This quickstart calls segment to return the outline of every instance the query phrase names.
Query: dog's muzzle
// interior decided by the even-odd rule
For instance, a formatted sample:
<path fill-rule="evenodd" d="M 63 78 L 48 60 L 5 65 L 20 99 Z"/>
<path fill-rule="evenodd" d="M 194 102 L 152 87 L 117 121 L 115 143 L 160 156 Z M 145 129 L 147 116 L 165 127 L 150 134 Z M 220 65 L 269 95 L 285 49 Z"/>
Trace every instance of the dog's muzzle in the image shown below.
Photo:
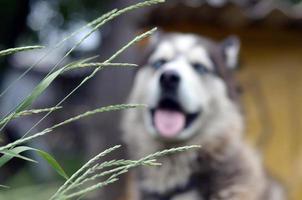
<path fill-rule="evenodd" d="M 166 138 L 170 139 L 177 138 L 178 135 L 191 125 L 193 121 L 197 118 L 200 112 L 194 113 L 187 113 L 184 109 L 180 102 L 180 98 L 179 93 L 179 89 L 181 82 L 181 76 L 176 71 L 170 70 L 162 73 L 159 79 L 160 91 L 160 97 L 157 103 L 157 106 L 151 109 L 152 121 L 153 125 L 160 136 Z"/>

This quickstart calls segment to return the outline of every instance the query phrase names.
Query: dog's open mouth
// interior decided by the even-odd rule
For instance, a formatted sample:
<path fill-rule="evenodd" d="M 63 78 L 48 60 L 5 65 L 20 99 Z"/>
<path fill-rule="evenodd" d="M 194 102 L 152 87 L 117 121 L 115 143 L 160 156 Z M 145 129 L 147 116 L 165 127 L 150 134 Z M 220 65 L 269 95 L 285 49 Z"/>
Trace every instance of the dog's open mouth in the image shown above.
<path fill-rule="evenodd" d="M 190 126 L 194 121 L 199 116 L 200 112 L 192 113 L 187 113 L 185 112 L 177 101 L 172 99 L 164 99 L 162 100 L 161 100 L 156 108 L 151 109 L 152 120 L 153 124 L 157 131 L 162 137 L 169 138 L 173 138 L 177 136 L 184 130 Z"/>

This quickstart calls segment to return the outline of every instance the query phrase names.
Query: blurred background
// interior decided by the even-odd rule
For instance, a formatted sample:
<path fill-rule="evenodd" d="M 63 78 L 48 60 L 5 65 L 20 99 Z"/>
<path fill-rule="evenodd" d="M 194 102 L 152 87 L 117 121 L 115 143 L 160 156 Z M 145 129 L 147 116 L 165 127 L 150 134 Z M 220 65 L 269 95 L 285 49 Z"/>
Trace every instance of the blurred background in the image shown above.
<path fill-rule="evenodd" d="M 281 181 L 287 188 L 290 199 L 295 200 L 302 199 L 302 0 L 171 0 L 164 4 L 126 14 L 112 21 L 90 37 L 62 62 L 62 64 L 93 55 L 99 55 L 99 60 L 104 60 L 139 33 L 153 26 L 157 26 L 167 31 L 193 32 L 216 39 L 218 41 L 229 35 L 236 35 L 240 37 L 242 45 L 241 58 L 241 66 L 236 75 L 240 81 L 242 90 L 242 101 L 246 118 L 247 140 L 261 151 L 266 166 L 271 174 Z M 134 0 L 0 0 L 1 29 L 0 34 L 0 50 L 18 46 L 40 44 L 50 48 L 73 31 L 113 8 L 120 8 L 140 1 Z M 121 144 L 121 132 L 118 127 L 120 112 L 113 112 L 99 115 L 77 122 L 59 129 L 53 134 L 28 144 L 51 153 L 62 165 L 69 175 L 73 172 L 92 156 L 103 150 L 116 144 Z M 0 117 L 4 116 L 20 102 L 63 56 L 90 29 L 85 29 L 82 36 L 76 37 L 52 53 L 6 92 L 8 86 L 49 49 L 20 53 L 0 59 L 0 92 L 6 91 L 0 98 Z M 63 104 L 64 112 L 56 112 L 45 119 L 35 130 L 39 130 L 82 112 L 106 105 L 125 102 L 135 73 L 134 69 L 104 69 Z M 5 167 L 0 169 L 0 184 L 9 185 L 11 189 L 0 193 L 0 199 L 10 200 L 31 198 L 34 192 L 36 199 L 47 199 L 62 181 L 48 165 L 33 154 L 31 156 L 40 161 L 38 165 L 17 160 L 10 161 Z M 69 73 L 62 76 L 52 84 L 48 90 L 36 101 L 34 107 L 40 108 L 53 106 L 69 92 L 88 74 L 90 70 L 82 70 L 75 73 Z M 42 116 L 34 116 L 16 120 L 9 124 L 1 136 L 0 145 L 4 144 L 22 136 Z M 121 185 L 126 185 L 125 180 L 106 188 L 105 192 L 92 195 L 90 199 L 123 199 L 123 191 Z M 138 54 L 144 43 L 130 49 L 115 61 L 139 63 L 142 58 Z M 123 150 L 115 153 L 113 157 L 125 158 L 127 153 Z"/>

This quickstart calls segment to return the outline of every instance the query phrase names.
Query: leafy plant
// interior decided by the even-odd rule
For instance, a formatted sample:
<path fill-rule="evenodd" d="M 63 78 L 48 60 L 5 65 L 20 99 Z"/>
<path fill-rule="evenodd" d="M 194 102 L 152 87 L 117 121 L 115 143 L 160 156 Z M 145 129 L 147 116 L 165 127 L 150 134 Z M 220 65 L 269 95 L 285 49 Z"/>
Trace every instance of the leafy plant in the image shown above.
<path fill-rule="evenodd" d="M 66 180 L 65 182 L 50 199 L 69 199 L 75 197 L 80 197 L 89 192 L 109 184 L 115 182 L 121 174 L 125 173 L 131 168 L 141 165 L 153 166 L 158 165 L 156 158 L 167 154 L 187 150 L 198 146 L 181 147 L 158 152 L 136 161 L 128 160 L 113 160 L 101 163 L 97 163 L 99 159 L 121 146 L 118 146 L 108 149 L 91 159 L 70 177 L 65 172 L 58 162 L 47 152 L 27 146 L 26 143 L 37 138 L 51 133 L 56 129 L 62 126 L 89 116 L 104 112 L 145 107 L 145 105 L 137 104 L 130 104 L 112 105 L 95 109 L 81 114 L 68 119 L 36 133 L 32 133 L 33 129 L 45 119 L 51 113 L 62 109 L 61 104 L 80 88 L 84 84 L 89 80 L 94 77 L 97 72 L 108 67 L 135 67 L 135 64 L 127 63 L 114 63 L 113 60 L 132 45 L 146 37 L 150 36 L 156 29 L 152 29 L 136 37 L 103 62 L 91 62 L 96 56 L 79 60 L 68 64 L 62 67 L 59 67 L 63 60 L 94 32 L 113 19 L 125 13 L 135 9 L 164 2 L 164 0 L 149 0 L 121 9 L 115 9 L 94 20 L 65 38 L 52 48 L 35 63 L 31 66 L 19 77 L 13 82 L 0 94 L 0 98 L 18 81 L 23 78 L 26 74 L 36 66 L 52 52 L 61 46 L 68 40 L 82 31 L 86 26 L 93 29 L 87 34 L 75 45 L 54 65 L 52 69 L 46 76 L 22 102 L 0 120 L 0 136 L 5 133 L 1 133 L 9 122 L 19 117 L 42 113 L 46 114 L 35 124 L 20 138 L 6 145 L 0 146 L 0 168 L 13 158 L 17 158 L 32 162 L 36 161 L 21 154 L 27 151 L 34 151 L 45 160 L 60 175 Z M 75 70 L 88 67 L 91 67 L 95 69 L 87 76 L 70 92 L 53 107 L 40 109 L 28 109 L 33 103 L 49 86 L 57 77 L 70 70 Z M 0 51 L 0 56 L 4 56 L 18 52 L 39 49 L 43 46 L 27 46 Z M 93 181 L 102 177 L 102 180 L 96 183 Z M 1 185 L 2 189 L 7 186 Z"/>

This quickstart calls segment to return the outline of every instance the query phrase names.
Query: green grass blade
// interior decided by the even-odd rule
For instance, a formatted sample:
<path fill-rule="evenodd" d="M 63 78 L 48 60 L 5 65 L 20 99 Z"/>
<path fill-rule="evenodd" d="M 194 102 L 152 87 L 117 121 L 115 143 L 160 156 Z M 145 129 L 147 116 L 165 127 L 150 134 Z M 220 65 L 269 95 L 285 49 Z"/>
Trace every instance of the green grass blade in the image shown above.
<path fill-rule="evenodd" d="M 29 115 L 42 113 L 45 112 L 53 111 L 63 108 L 61 107 L 53 107 L 49 108 L 37 109 L 25 110 L 23 111 L 15 114 L 14 116 L 13 113 L 10 115 L 6 117 L 0 121 L 0 126 L 7 123 L 8 122 L 13 119 L 19 118 L 20 117 Z"/>
<path fill-rule="evenodd" d="M 0 168 L 6 164 L 8 162 L 15 157 L 19 157 L 18 158 L 33 162 L 37 162 L 33 160 L 26 157 L 20 155 L 20 153 L 30 150 L 33 148 L 25 146 L 19 146 L 21 147 L 17 147 L 10 150 L 1 150 L 0 153 L 3 153 L 4 155 L 0 157 Z"/>
<path fill-rule="evenodd" d="M 71 65 L 66 68 L 66 71 L 77 69 L 85 68 L 90 67 L 98 68 L 101 67 L 135 67 L 139 66 L 137 64 L 127 63 L 79 63 L 77 64 Z"/>
<path fill-rule="evenodd" d="M 81 114 L 69 119 L 55 125 L 50 128 L 53 129 L 54 129 L 72 122 L 76 121 L 85 117 L 87 117 L 98 113 L 109 112 L 121 110 L 133 108 L 139 108 L 146 107 L 146 105 L 142 104 L 120 104 L 116 105 L 112 105 L 103 107 L 90 111 L 84 112 L 86 113 Z"/>
<path fill-rule="evenodd" d="M 48 87 L 61 73 L 64 69 L 65 68 L 63 68 L 56 71 L 49 76 L 41 82 L 40 82 L 29 96 L 18 106 L 15 112 L 17 113 L 24 110 L 32 104 L 34 100 L 35 100 L 41 95 L 43 91 L 48 88 Z"/>
<path fill-rule="evenodd" d="M 84 59 L 78 60 L 70 63 L 65 66 L 63 66 L 67 69 L 72 67 L 73 66 L 82 64 L 87 62 L 93 60 L 99 56 L 97 55 L 95 56 L 89 57 Z"/>
<path fill-rule="evenodd" d="M 88 116 L 94 115 L 98 113 L 113 111 L 121 110 L 126 109 L 135 108 L 139 108 L 146 107 L 146 105 L 142 104 L 120 104 L 116 105 L 107 106 L 99 108 L 98 108 L 94 110 L 88 111 L 84 113 L 71 118 L 64 121 L 53 126 L 43 130 L 44 131 L 39 132 L 27 137 L 23 138 L 21 138 L 15 141 L 4 146 L 1 146 L 0 148 L 0 152 L 4 150 L 12 148 L 16 146 L 24 143 L 34 139 L 42 136 L 50 132 L 54 129 L 67 124 L 81 119 L 85 117 L 90 117 Z"/>
<path fill-rule="evenodd" d="M 11 188 L 10 187 L 5 185 L 0 185 L 0 188 L 7 189 Z"/>
<path fill-rule="evenodd" d="M 9 55 L 12 54 L 23 51 L 33 50 L 38 49 L 44 48 L 44 46 L 26 46 L 24 47 L 20 47 L 7 49 L 0 51 L 0 57 L 3 56 Z"/>
<path fill-rule="evenodd" d="M 13 119 L 18 117 L 24 110 L 25 109 L 31 105 L 48 87 L 60 74 L 64 72 L 66 68 L 76 65 L 84 64 L 83 63 L 94 59 L 98 56 L 94 56 L 88 58 L 73 62 L 54 72 L 40 82 L 35 88 L 30 95 L 23 100 L 14 110 L 12 113 L 0 120 L 0 126 L 2 126 L 0 130 L 1 131 L 5 127 L 7 123 Z M 49 110 L 48 112 L 50 113 L 55 110 Z"/>
<path fill-rule="evenodd" d="M 95 26 L 101 22 L 108 17 L 117 12 L 118 9 L 114 9 L 110 11 L 97 18 L 85 25 L 76 30 L 72 33 L 66 37 L 60 42 L 56 45 L 56 47 L 60 47 L 64 42 L 68 40 L 74 36 L 78 34 L 86 28 L 90 27 L 94 27 Z"/>
<path fill-rule="evenodd" d="M 61 176 L 65 179 L 67 180 L 69 178 L 65 171 L 63 169 L 60 165 L 51 155 L 46 152 L 41 150 L 35 149 L 36 152 L 46 161 L 47 161 L 50 166 Z"/>
<path fill-rule="evenodd" d="M 0 153 L 5 154 L 1 157 L 0 158 L 0 168 L 6 164 L 9 161 L 14 158 L 19 158 L 28 161 L 37 163 L 37 162 L 29 158 L 25 157 L 19 154 L 27 151 L 33 151 L 37 152 L 39 156 L 45 160 L 57 173 L 65 179 L 67 180 L 68 178 L 67 174 L 65 172 L 58 162 L 49 154 L 46 152 L 41 150 L 26 146 L 19 146 L 12 149 L 0 151 Z"/>
<path fill-rule="evenodd" d="M 24 99 L 19 105 L 14 112 L 10 114 L 6 121 L 2 126 L 0 129 L 0 133 L 2 131 L 9 121 L 10 121 L 14 118 L 21 112 L 23 111 L 31 105 L 48 87 L 64 70 L 64 68 L 62 68 L 54 72 L 49 76 L 47 77 L 38 84 L 29 96 Z"/>

